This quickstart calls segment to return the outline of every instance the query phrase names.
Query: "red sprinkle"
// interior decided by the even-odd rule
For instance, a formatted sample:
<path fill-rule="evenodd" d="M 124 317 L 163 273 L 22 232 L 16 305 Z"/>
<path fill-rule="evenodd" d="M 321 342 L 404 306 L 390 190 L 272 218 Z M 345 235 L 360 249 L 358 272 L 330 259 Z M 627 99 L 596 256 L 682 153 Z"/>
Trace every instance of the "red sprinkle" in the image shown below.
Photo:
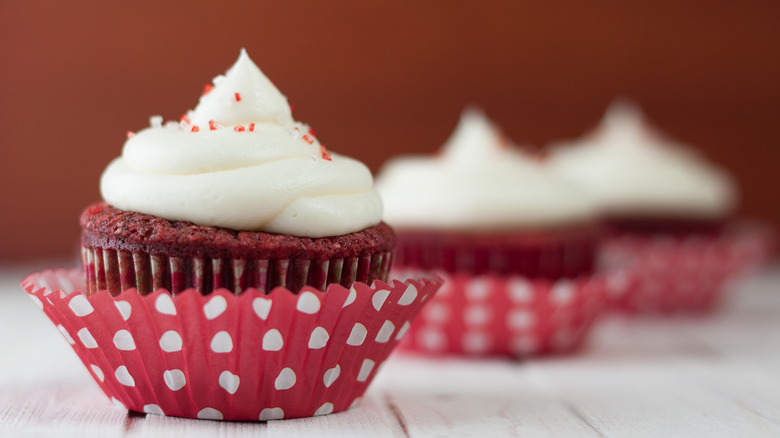
<path fill-rule="evenodd" d="M 321 157 L 325 160 L 330 161 L 332 161 L 331 155 L 328 153 L 324 145 L 321 145 L 320 148 L 321 153 Z"/>
<path fill-rule="evenodd" d="M 241 99 L 240 93 L 236 92 L 235 94 L 235 98 L 238 103 L 239 101 L 240 103 Z"/>
<path fill-rule="evenodd" d="M 213 131 L 213 130 L 217 130 L 216 124 L 215 124 L 214 120 L 209 120 L 209 129 Z"/>
<path fill-rule="evenodd" d="M 199 126 L 195 125 L 193 127 L 192 125 L 191 132 L 199 132 Z"/>
<path fill-rule="evenodd" d="M 92 207 L 88 210 L 90 214 L 94 214 L 98 213 L 102 211 L 102 207 L 98 207 L 100 206 L 96 207 Z"/>
<path fill-rule="evenodd" d="M 310 128 L 308 131 L 308 132 L 312 137 L 316 137 L 314 130 Z"/>
<path fill-rule="evenodd" d="M 292 105 L 290 105 L 290 111 L 293 112 L 294 110 L 294 106 Z"/>
<path fill-rule="evenodd" d="M 206 84 L 204 87 L 203 95 L 205 95 L 212 91 L 213 87 L 213 85 L 211 84 Z"/>
<path fill-rule="evenodd" d="M 313 144 L 314 140 L 307 134 L 303 136 L 303 140 L 307 142 L 309 144 Z"/>
<path fill-rule="evenodd" d="M 179 122 L 190 123 L 190 119 L 188 118 L 186 114 L 184 115 L 182 115 Z"/>
<path fill-rule="evenodd" d="M 244 132 L 245 130 L 244 126 L 240 125 L 234 127 L 234 131 L 239 132 Z"/>
<path fill-rule="evenodd" d="M 254 131 L 255 123 L 250 123 L 249 127 L 249 131 Z"/>
<path fill-rule="evenodd" d="M 127 131 L 127 139 L 129 139 L 135 136 L 135 133 L 131 131 Z"/>

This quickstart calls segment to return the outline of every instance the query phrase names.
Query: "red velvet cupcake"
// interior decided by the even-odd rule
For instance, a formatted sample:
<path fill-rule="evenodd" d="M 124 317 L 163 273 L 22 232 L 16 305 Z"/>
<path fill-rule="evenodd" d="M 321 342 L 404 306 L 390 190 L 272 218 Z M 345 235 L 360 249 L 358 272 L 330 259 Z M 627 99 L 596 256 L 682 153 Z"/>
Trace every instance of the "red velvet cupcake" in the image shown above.
<path fill-rule="evenodd" d="M 381 221 L 382 205 L 368 169 L 362 163 L 327 151 L 308 127 L 293 120 L 286 100 L 243 51 L 235 65 L 208 87 L 197 108 L 177 121 L 163 125 L 160 117 L 152 117 L 152 126 L 128 137 L 121 156 L 112 162 L 101 177 L 101 192 L 105 202 L 92 205 L 81 215 L 84 270 L 47 270 L 27 277 L 22 285 L 62 333 L 108 398 L 132 411 L 203 419 L 258 421 L 329 414 L 347 409 L 356 403 L 422 307 L 441 285 L 441 279 L 386 280 L 396 239 L 391 229 Z"/>
<path fill-rule="evenodd" d="M 607 269 L 628 268 L 639 280 L 638 287 L 617 301 L 617 307 L 631 311 L 652 312 L 703 311 L 713 308 L 720 298 L 723 286 L 747 266 L 757 263 L 767 249 L 763 230 L 753 227 L 745 227 L 734 220 L 737 203 L 737 190 L 732 178 L 721 168 L 705 160 L 689 147 L 675 143 L 645 123 L 638 108 L 627 102 L 618 102 L 609 109 L 600 128 L 578 143 L 557 146 L 547 159 L 551 170 L 579 187 L 593 199 L 598 208 L 608 235 L 600 255 L 602 265 Z"/>
<path fill-rule="evenodd" d="M 438 156 L 399 158 L 388 163 L 377 178 L 377 186 L 385 202 L 385 220 L 396 229 L 399 239 L 395 264 L 398 269 L 437 270 L 448 278 L 442 292 L 412 326 L 409 343 L 412 348 L 433 353 L 523 355 L 571 350 L 579 345 L 603 302 L 603 283 L 593 277 L 599 231 L 591 204 L 573 188 L 549 175 L 536 159 L 513 147 L 480 112 L 466 111 L 452 137 Z"/>

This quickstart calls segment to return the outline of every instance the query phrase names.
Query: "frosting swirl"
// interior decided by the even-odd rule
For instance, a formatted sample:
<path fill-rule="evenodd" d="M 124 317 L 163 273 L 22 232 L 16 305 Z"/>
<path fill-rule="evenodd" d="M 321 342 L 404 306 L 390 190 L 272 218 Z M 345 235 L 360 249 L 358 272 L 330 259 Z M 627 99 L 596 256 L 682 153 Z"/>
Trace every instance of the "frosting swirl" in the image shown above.
<path fill-rule="evenodd" d="M 443 147 L 440 155 L 433 157 L 415 156 L 398 158 L 386 163 L 377 179 L 377 188 L 382 195 L 385 206 L 385 220 L 393 226 L 475 230 L 492 230 L 504 228 L 545 227 L 592 219 L 592 206 L 576 190 L 547 172 L 537 161 L 511 145 L 482 112 L 471 109 L 464 112 L 454 133 Z"/>
<path fill-rule="evenodd" d="M 101 193 L 105 201 L 118 208 L 201 225 L 249 231 L 262 231 L 306 237 L 336 236 L 358 231 L 381 222 L 382 204 L 367 167 L 354 159 L 325 151 L 308 126 L 294 121 L 286 99 L 242 50 L 238 60 L 226 73 L 213 79 L 213 88 L 201 97 L 199 105 L 179 122 L 169 122 L 162 126 L 160 118 L 152 117 L 152 126 L 137 133 L 126 141 L 121 156 L 112 161 L 101 177 Z"/>
<path fill-rule="evenodd" d="M 708 163 L 691 148 L 673 142 L 647 126 L 638 107 L 628 102 L 618 101 L 610 106 L 599 128 L 589 136 L 578 142 L 554 146 L 548 161 L 552 171 L 576 184 L 593 197 L 601 211 L 611 215 L 646 215 L 655 216 L 672 215 L 691 218 L 718 218 L 726 216 L 734 209 L 736 202 L 735 184 L 726 172 L 713 164 Z"/>

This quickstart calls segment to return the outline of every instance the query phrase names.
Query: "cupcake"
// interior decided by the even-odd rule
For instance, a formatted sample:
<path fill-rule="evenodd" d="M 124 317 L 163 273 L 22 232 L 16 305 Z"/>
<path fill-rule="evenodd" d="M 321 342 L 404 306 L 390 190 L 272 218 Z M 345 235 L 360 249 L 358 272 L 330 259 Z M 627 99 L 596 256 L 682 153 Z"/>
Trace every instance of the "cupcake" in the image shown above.
<path fill-rule="evenodd" d="M 87 277 L 87 291 L 108 290 L 112 295 L 133 287 L 143 294 L 163 287 L 175 293 L 192 287 L 204 294 L 221 287 L 237 292 L 251 287 L 267 292 L 280 285 L 296 292 L 306 284 L 321 289 L 332 282 L 348 287 L 355 281 L 369 284 L 375 280 L 386 280 L 395 242 L 392 230 L 381 222 L 382 202 L 372 186 L 372 174 L 361 162 L 326 150 L 308 126 L 293 120 L 287 100 L 253 63 L 244 51 L 234 66 L 208 86 L 197 107 L 175 122 L 162 123 L 161 118 L 153 116 L 151 127 L 129 135 L 120 156 L 111 162 L 102 175 L 100 186 L 104 202 L 87 207 L 81 218 L 83 262 Z"/>
<path fill-rule="evenodd" d="M 104 201 L 91 206 L 82 214 L 84 269 L 45 271 L 28 276 L 21 285 L 58 328 L 108 397 L 129 410 L 154 414 L 217 420 L 265 420 L 322 415 L 347 409 L 357 401 L 423 305 L 442 283 L 438 277 L 386 282 L 396 236 L 381 220 L 382 206 L 368 170 L 360 162 L 326 151 L 308 127 L 293 120 L 286 100 L 243 51 L 236 63 L 224 76 L 218 76 L 197 107 L 178 122 L 163 123 L 155 116 L 151 127 L 128 137 L 121 157 L 110 163 L 100 182 Z"/>
<path fill-rule="evenodd" d="M 740 265 L 750 238 L 733 225 L 738 201 L 737 189 L 732 177 L 722 168 L 707 161 L 693 149 L 673 141 L 645 122 L 637 106 L 625 101 L 618 101 L 610 107 L 598 129 L 580 141 L 553 147 L 547 161 L 551 171 L 579 187 L 592 198 L 597 207 L 608 234 L 600 260 L 608 269 L 622 267 L 632 269 L 641 280 L 638 288 L 620 300 L 619 307 L 633 310 L 650 311 L 702 310 L 713 307 L 722 285 Z"/>
<path fill-rule="evenodd" d="M 385 165 L 377 178 L 377 186 L 385 203 L 385 220 L 396 229 L 398 240 L 395 265 L 398 269 L 438 270 L 447 279 L 443 290 L 412 326 L 409 338 L 409 348 L 435 353 L 512 355 L 516 356 L 573 349 L 579 344 L 602 303 L 603 284 L 593 280 L 595 253 L 599 235 L 592 204 L 572 187 L 547 172 L 537 159 L 512 145 L 481 112 L 472 109 L 464 112 L 456 129 L 437 156 L 397 157 Z"/>

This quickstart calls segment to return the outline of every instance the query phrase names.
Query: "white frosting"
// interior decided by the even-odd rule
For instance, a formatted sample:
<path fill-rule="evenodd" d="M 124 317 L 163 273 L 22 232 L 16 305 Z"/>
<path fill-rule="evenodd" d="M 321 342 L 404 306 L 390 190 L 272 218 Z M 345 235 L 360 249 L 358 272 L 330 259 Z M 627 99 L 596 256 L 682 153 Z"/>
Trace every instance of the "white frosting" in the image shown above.
<path fill-rule="evenodd" d="M 611 215 L 633 214 L 650 215 L 671 215 L 694 218 L 716 218 L 726 216 L 734 209 L 736 202 L 735 185 L 725 171 L 706 161 L 689 148 L 672 142 L 650 128 L 644 123 L 641 112 L 636 106 L 626 102 L 618 102 L 610 106 L 598 130 L 578 143 L 555 146 L 548 161 L 551 170 L 568 179 L 589 193 L 602 211 Z"/>
<path fill-rule="evenodd" d="M 106 202 L 120 209 L 140 212 L 173 220 L 189 221 L 199 225 L 223 227 L 238 230 L 264 231 L 306 237 L 334 236 L 358 231 L 381 222 L 382 204 L 378 194 L 373 188 L 371 173 L 361 162 L 333 153 L 323 154 L 319 143 L 307 126 L 293 120 L 287 100 L 265 76 L 243 50 L 238 60 L 225 75 L 214 79 L 214 88 L 202 97 L 196 109 L 187 113 L 188 121 L 160 125 L 159 118 L 153 118 L 152 126 L 127 139 L 121 156 L 108 165 L 101 179 L 101 193 Z"/>
<path fill-rule="evenodd" d="M 377 188 L 382 195 L 385 206 L 385 220 L 392 225 L 402 227 L 429 227 L 474 230 L 556 226 L 590 219 L 594 213 L 591 204 L 574 189 L 546 172 L 539 163 L 510 144 L 482 113 L 474 110 L 466 110 L 455 131 L 443 148 L 441 155 L 433 157 L 416 156 L 396 158 L 387 163 L 377 178 Z"/>

